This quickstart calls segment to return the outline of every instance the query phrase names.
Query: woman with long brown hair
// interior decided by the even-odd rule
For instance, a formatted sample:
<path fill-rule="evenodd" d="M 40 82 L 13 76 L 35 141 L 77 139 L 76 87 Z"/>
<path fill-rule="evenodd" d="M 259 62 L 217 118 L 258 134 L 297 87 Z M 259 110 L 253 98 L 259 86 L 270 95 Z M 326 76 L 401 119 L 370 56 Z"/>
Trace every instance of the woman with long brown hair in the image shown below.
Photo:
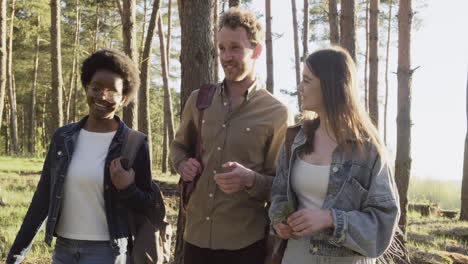
<path fill-rule="evenodd" d="M 302 110 L 312 113 L 311 117 L 304 119 L 299 125 L 289 128 L 287 135 L 293 135 L 293 140 L 287 139 L 279 157 L 277 173 L 272 188 L 272 203 L 270 209 L 270 216 L 275 234 L 288 241 L 282 264 L 317 263 L 373 263 L 391 244 L 393 235 L 396 229 L 399 216 L 398 195 L 385 150 L 375 127 L 359 102 L 356 87 L 354 83 L 355 69 L 354 63 L 347 51 L 337 46 L 313 52 L 306 60 L 299 89 L 303 104 Z"/>

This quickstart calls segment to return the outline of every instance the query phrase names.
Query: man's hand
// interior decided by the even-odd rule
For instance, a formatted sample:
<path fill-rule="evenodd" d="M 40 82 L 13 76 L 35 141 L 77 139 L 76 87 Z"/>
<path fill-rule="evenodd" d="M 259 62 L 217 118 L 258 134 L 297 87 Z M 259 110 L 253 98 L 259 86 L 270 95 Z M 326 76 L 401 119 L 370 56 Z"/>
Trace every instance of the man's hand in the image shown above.
<path fill-rule="evenodd" d="M 111 180 L 113 184 L 116 188 L 117 190 L 121 190 L 126 189 L 129 185 L 133 183 L 135 179 L 135 173 L 133 169 L 131 167 L 129 170 L 125 170 L 121 165 L 121 157 L 120 157 L 111 161 L 109 168 L 110 170 Z"/>
<path fill-rule="evenodd" d="M 193 158 L 189 158 L 189 159 L 180 163 L 179 168 L 179 172 L 181 176 L 183 181 L 189 182 L 193 181 L 193 180 L 197 174 L 201 173 L 201 165 L 197 160 Z"/>
<path fill-rule="evenodd" d="M 318 210 L 302 209 L 290 215 L 287 219 L 287 223 L 291 228 L 293 232 L 292 234 L 296 236 L 302 236 L 314 234 L 323 230 L 330 227 L 333 227 L 333 221 L 330 210 Z"/>
<path fill-rule="evenodd" d="M 236 162 L 227 162 L 222 165 L 223 168 L 229 169 L 232 171 L 225 173 L 219 173 L 214 175 L 214 179 L 216 183 L 222 191 L 229 194 L 238 192 L 244 190 L 245 187 L 252 187 L 254 183 L 255 176 L 255 172 L 247 168 Z"/>
<path fill-rule="evenodd" d="M 278 223 L 273 227 L 280 238 L 285 239 L 285 240 L 290 238 L 293 232 L 290 226 L 282 223 Z"/>

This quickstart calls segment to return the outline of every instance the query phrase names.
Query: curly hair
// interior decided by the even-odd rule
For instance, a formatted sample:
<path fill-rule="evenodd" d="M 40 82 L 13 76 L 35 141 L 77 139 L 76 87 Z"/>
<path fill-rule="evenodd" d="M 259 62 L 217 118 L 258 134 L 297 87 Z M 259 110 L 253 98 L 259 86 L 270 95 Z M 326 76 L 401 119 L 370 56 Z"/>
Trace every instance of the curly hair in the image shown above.
<path fill-rule="evenodd" d="M 265 35 L 262 27 L 254 13 L 239 7 L 232 7 L 226 12 L 221 16 L 218 29 L 220 30 L 224 27 L 228 27 L 232 29 L 235 29 L 239 27 L 243 27 L 246 30 L 248 38 L 253 45 L 256 45 L 264 41 Z"/>
<path fill-rule="evenodd" d="M 127 97 L 125 105 L 132 101 L 138 90 L 140 85 L 139 71 L 136 65 L 128 56 L 121 52 L 114 50 L 99 50 L 84 60 L 81 69 L 81 80 L 84 90 L 91 81 L 95 73 L 100 70 L 107 70 L 120 75 L 123 80 L 123 95 Z"/>

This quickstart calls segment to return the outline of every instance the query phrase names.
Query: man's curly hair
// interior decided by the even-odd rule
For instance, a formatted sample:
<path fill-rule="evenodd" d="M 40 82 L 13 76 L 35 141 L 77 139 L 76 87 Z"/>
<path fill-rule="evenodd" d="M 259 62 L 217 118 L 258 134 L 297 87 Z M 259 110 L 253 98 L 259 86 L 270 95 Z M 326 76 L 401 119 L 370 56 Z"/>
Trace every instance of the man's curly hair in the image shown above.
<path fill-rule="evenodd" d="M 136 65 L 128 56 L 121 52 L 114 50 L 99 50 L 84 60 L 81 69 L 81 80 L 84 90 L 91 81 L 95 72 L 102 70 L 107 70 L 120 75 L 123 80 L 123 95 L 127 97 L 125 105 L 132 101 L 138 90 L 140 85 L 139 71 Z"/>
<path fill-rule="evenodd" d="M 235 29 L 239 27 L 243 27 L 246 30 L 249 41 L 255 46 L 256 44 L 264 42 L 265 34 L 262 27 L 254 13 L 239 7 L 232 7 L 226 12 L 222 15 L 219 21 L 219 25 L 218 29 L 220 30 L 224 27 L 228 27 L 232 29 Z"/>

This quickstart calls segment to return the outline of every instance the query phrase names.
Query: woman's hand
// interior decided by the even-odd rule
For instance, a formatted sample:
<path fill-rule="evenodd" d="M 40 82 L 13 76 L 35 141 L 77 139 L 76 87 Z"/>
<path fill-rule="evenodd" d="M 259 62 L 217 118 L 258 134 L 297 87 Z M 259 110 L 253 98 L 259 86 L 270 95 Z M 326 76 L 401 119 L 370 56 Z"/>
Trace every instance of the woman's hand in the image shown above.
<path fill-rule="evenodd" d="M 129 185 L 133 183 L 135 179 L 135 173 L 133 169 L 125 170 L 121 165 L 121 161 L 120 163 L 121 158 L 120 157 L 111 161 L 109 168 L 110 168 L 111 181 L 116 188 L 117 190 L 121 190 L 126 189 Z"/>
<path fill-rule="evenodd" d="M 292 233 L 292 230 L 290 226 L 282 223 L 279 223 L 274 226 L 273 227 L 278 235 L 280 237 L 283 239 L 289 239 Z"/>
<path fill-rule="evenodd" d="M 333 221 L 332 216 L 330 210 L 318 210 L 302 209 L 290 215 L 287 219 L 287 223 L 292 230 L 292 235 L 296 236 L 300 236 L 311 235 L 333 226 Z"/>

